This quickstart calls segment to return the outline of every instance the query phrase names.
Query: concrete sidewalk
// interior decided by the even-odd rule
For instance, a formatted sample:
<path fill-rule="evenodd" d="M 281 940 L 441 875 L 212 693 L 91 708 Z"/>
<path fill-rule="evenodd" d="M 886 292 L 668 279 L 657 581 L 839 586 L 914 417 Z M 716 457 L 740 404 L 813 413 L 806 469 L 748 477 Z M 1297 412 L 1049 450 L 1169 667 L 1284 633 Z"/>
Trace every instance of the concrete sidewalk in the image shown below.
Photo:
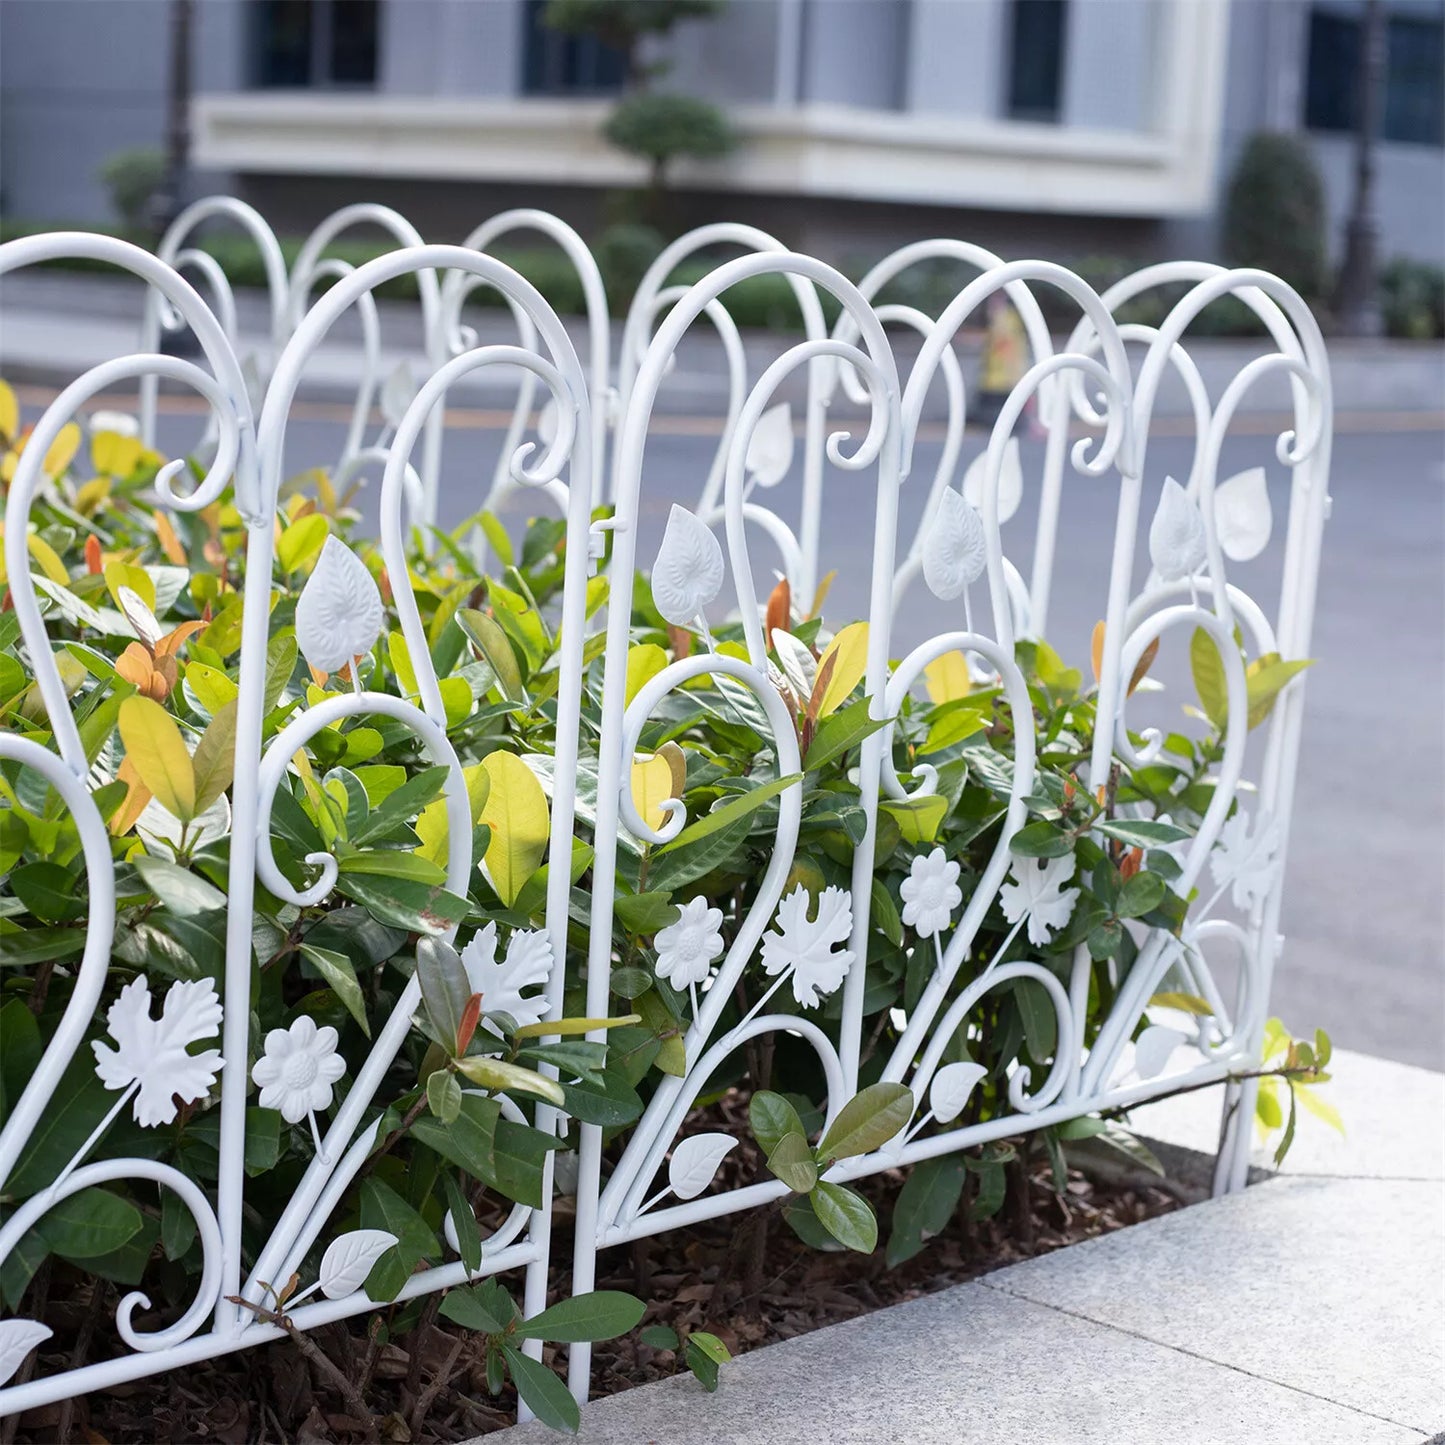
<path fill-rule="evenodd" d="M 0 284 L 0 372 L 9 380 L 63 385 L 96 362 L 136 350 L 144 291 L 140 281 L 85 273 L 37 271 L 6 276 Z M 1330 344 L 1336 404 L 1342 427 L 1387 417 L 1400 426 L 1445 425 L 1445 349 L 1437 343 L 1335 339 Z M 687 335 L 660 393 L 658 411 L 720 413 L 725 407 L 727 378 L 724 354 L 711 327 L 702 320 Z M 358 367 L 359 323 L 354 312 L 342 316 L 306 368 L 304 395 L 343 399 L 354 388 Z M 405 360 L 418 380 L 425 376 L 419 303 L 384 299 L 378 305 L 383 346 L 382 378 Z M 1190 338 L 1188 349 L 1211 396 L 1217 397 L 1246 361 L 1268 349 L 1263 339 Z M 509 405 L 516 392 L 515 375 L 502 371 L 465 377 L 454 390 L 457 397 L 478 405 Z M 241 291 L 236 298 L 242 352 L 267 353 L 265 304 L 260 293 Z M 1239 409 L 1242 417 L 1286 417 L 1291 397 L 1286 379 L 1273 375 L 1249 391 Z M 750 382 L 801 333 L 745 332 L 743 338 Z M 506 312 L 473 308 L 467 315 L 482 344 L 516 342 L 516 332 Z M 1190 408 L 1185 390 L 1171 369 L 1161 386 L 1156 416 L 1187 418 Z M 915 332 L 899 329 L 891 334 L 900 369 L 906 373 L 920 344 Z M 967 383 L 972 384 L 978 356 L 977 333 L 966 333 L 957 344 Z M 582 318 L 566 318 L 569 331 L 585 366 L 588 327 Z M 945 416 L 942 386 L 933 386 L 924 410 L 925 420 L 936 421 Z M 805 382 L 801 371 L 787 380 L 778 395 L 800 400 Z M 613 318 L 614 375 L 622 322 Z M 840 395 L 834 408 L 844 415 L 854 410 Z"/>
<path fill-rule="evenodd" d="M 580 1439 L 590 1445 L 814 1445 L 824 1441 L 858 1445 L 1150 1445 L 1186 1440 L 1198 1445 L 1388 1445 L 1426 1441 L 1445 1427 L 1445 1075 L 1341 1052 L 1330 1094 L 1350 1129 L 1342 1143 L 1308 1117 L 1283 1173 L 1258 1186 L 991 1274 L 984 1279 L 754 1352 L 723 1368 L 719 1391 L 711 1398 L 686 1374 L 586 1407 Z M 1181 1146 L 1218 1127 L 1215 1090 L 1138 1111 L 1156 1135 Z M 558 1438 L 535 1422 L 488 1438 L 523 1445 Z"/>

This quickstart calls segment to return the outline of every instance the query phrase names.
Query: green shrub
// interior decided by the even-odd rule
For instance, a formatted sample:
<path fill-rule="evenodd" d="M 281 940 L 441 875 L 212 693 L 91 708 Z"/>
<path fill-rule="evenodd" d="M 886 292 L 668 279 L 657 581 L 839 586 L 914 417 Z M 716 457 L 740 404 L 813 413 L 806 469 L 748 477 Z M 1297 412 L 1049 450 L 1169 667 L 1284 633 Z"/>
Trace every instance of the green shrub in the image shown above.
<path fill-rule="evenodd" d="M 136 148 L 115 153 L 106 160 L 100 170 L 100 178 L 108 189 L 112 208 L 122 224 L 131 229 L 145 230 L 149 219 L 148 211 L 151 198 L 162 182 L 166 164 L 164 152 L 154 148 Z"/>
<path fill-rule="evenodd" d="M 1250 137 L 1237 162 L 1226 195 L 1223 225 L 1223 252 L 1230 265 L 1261 268 L 1279 276 L 1308 299 L 1321 296 L 1326 283 L 1327 243 L 1327 215 L 1323 184 L 1307 138 L 1292 134 L 1261 132 Z"/>
<path fill-rule="evenodd" d="M 1423 340 L 1445 336 L 1445 267 L 1403 258 L 1396 258 L 1383 267 L 1379 278 L 1381 307 L 1387 335 L 1404 339 Z"/>

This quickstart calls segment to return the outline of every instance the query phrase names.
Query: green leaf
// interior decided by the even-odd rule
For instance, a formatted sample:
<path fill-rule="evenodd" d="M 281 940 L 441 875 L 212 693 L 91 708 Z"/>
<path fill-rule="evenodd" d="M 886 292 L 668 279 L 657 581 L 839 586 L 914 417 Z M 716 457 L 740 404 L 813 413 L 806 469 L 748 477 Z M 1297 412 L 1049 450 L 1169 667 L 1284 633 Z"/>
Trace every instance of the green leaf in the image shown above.
<path fill-rule="evenodd" d="M 704 1331 L 693 1331 L 688 1337 L 684 1352 L 685 1363 L 704 1389 L 710 1393 L 715 1392 L 718 1384 L 718 1366 L 731 1360 L 732 1356 L 724 1343 L 716 1336 Z"/>
<path fill-rule="evenodd" d="M 480 1230 L 475 1214 L 451 1171 L 443 1169 L 442 1178 L 448 1213 L 452 1219 L 458 1242 L 458 1251 L 465 1267 L 470 1273 L 480 1269 L 482 1254 L 482 1244 Z"/>
<path fill-rule="evenodd" d="M 1228 720 L 1228 687 L 1224 663 L 1212 635 L 1200 627 L 1193 634 L 1190 647 L 1191 670 L 1202 710 L 1217 730 L 1222 732 Z"/>
<path fill-rule="evenodd" d="M 394 1298 L 418 1264 L 425 1259 L 435 1260 L 441 1258 L 441 1250 L 435 1235 L 422 1216 L 400 1195 L 374 1175 L 362 1181 L 360 1193 L 360 1219 L 363 1228 L 385 1230 L 396 1236 L 398 1242 L 378 1259 L 367 1278 L 365 1289 L 373 1300 L 388 1301 Z"/>
<path fill-rule="evenodd" d="M 1070 852 L 1074 846 L 1072 837 L 1052 822 L 1040 820 L 1029 824 L 1014 834 L 1010 841 L 1010 850 L 1019 856 L 1046 858 L 1061 857 Z"/>
<path fill-rule="evenodd" d="M 559 1084 L 533 1070 L 486 1056 L 474 1055 L 456 1060 L 456 1068 L 472 1083 L 487 1090 L 530 1094 L 544 1099 L 560 1107 L 566 1103 L 566 1094 Z"/>
<path fill-rule="evenodd" d="M 805 772 L 816 772 L 842 754 L 860 745 L 863 740 L 887 726 L 894 719 L 870 717 L 869 712 L 872 700 L 863 696 L 829 716 L 820 724 L 808 748 L 804 762 Z"/>
<path fill-rule="evenodd" d="M 755 1139 L 765 1155 L 771 1155 L 785 1135 L 795 1134 L 806 1141 L 806 1134 L 801 1119 L 792 1104 L 780 1094 L 760 1089 L 752 1095 L 749 1105 L 749 1123 Z"/>
<path fill-rule="evenodd" d="M 145 883 L 165 907 L 178 916 L 187 917 L 227 907 L 226 895 L 196 873 L 159 857 L 137 855 L 133 862 Z"/>
<path fill-rule="evenodd" d="M 499 1333 L 507 1329 L 518 1316 L 515 1304 L 504 1288 L 493 1278 L 473 1287 L 450 1290 L 444 1298 L 438 1313 L 467 1329 L 490 1334 Z"/>
<path fill-rule="evenodd" d="M 866 1087 L 846 1103 L 818 1145 L 818 1157 L 825 1160 L 846 1158 L 872 1152 L 894 1137 L 905 1126 L 913 1111 L 912 1091 L 901 1083 L 881 1082 Z"/>
<path fill-rule="evenodd" d="M 519 702 L 524 695 L 521 673 L 513 647 L 506 634 L 493 618 L 476 609 L 462 608 L 456 614 L 458 623 L 469 639 L 478 649 L 496 677 L 503 696 L 509 701 Z"/>
<path fill-rule="evenodd" d="M 82 952 L 86 941 L 86 930 L 76 927 L 53 927 L 0 933 L 0 968 L 13 967 L 27 967 L 44 961 L 63 959 Z"/>
<path fill-rule="evenodd" d="M 71 1261 L 88 1261 L 117 1251 L 142 1229 L 143 1220 L 139 1210 L 131 1203 L 106 1189 L 88 1188 L 60 1201 L 47 1211 L 37 1226 L 53 1252 Z"/>
<path fill-rule="evenodd" d="M 473 992 L 458 952 L 442 939 L 424 938 L 418 941 L 416 952 L 416 974 L 420 988 L 423 1006 L 434 1040 L 450 1054 L 455 1052 L 462 1017 Z"/>
<path fill-rule="evenodd" d="M 448 1069 L 437 1069 L 426 1080 L 426 1094 L 429 1110 L 442 1124 L 447 1125 L 455 1122 L 461 1111 L 463 1096 L 460 1084 L 455 1074 Z"/>
<path fill-rule="evenodd" d="M 730 800 L 683 829 L 676 838 L 656 850 L 654 857 L 658 858 L 678 851 L 747 817 L 789 787 L 801 781 L 802 774 L 791 774 L 771 781 Z"/>
<path fill-rule="evenodd" d="M 317 970 L 369 1039 L 371 1035 L 362 989 L 350 958 L 343 954 L 308 943 L 301 943 L 298 950 Z"/>
<path fill-rule="evenodd" d="M 809 1194 L 817 1184 L 819 1175 L 818 1166 L 804 1134 L 789 1132 L 784 1134 L 767 1156 L 767 1164 L 772 1173 L 794 1193 Z"/>
<path fill-rule="evenodd" d="M 441 934 L 462 921 L 470 908 L 467 900 L 440 886 L 424 884 L 407 878 L 396 878 L 378 874 L 347 872 L 338 877 L 337 888 L 339 892 L 359 903 L 380 922 L 391 924 L 409 931 L 430 935 Z"/>
<path fill-rule="evenodd" d="M 914 846 L 934 843 L 949 810 L 948 799 L 938 795 L 925 795 L 901 801 L 885 802 L 879 809 L 897 822 L 903 839 Z"/>
<path fill-rule="evenodd" d="M 626 1292 L 610 1290 L 599 1290 L 564 1299 L 519 1325 L 516 1332 L 520 1337 L 563 1343 L 608 1340 L 626 1334 L 639 1323 L 646 1307 L 643 1301 Z"/>
<path fill-rule="evenodd" d="M 580 1426 L 580 1409 L 562 1380 L 545 1365 L 528 1357 L 509 1345 L 503 1344 L 502 1349 L 520 1397 L 537 1418 L 550 1427 L 575 1434 Z"/>
<path fill-rule="evenodd" d="M 922 1161 L 913 1167 L 896 1198 L 885 1258 L 891 1268 L 921 1253 L 928 1239 L 945 1229 L 959 1204 L 968 1169 L 962 1157 L 955 1154 Z"/>
<path fill-rule="evenodd" d="M 1248 709 L 1248 728 L 1253 729 L 1265 721 L 1272 711 L 1279 694 L 1290 680 L 1312 664 L 1312 660 L 1283 661 L 1276 652 L 1261 656 L 1246 668 L 1246 685 Z"/>
<path fill-rule="evenodd" d="M 215 802 L 233 782 L 235 739 L 237 723 L 237 706 L 234 699 L 216 711 L 201 738 L 192 759 L 196 789 L 195 806 L 198 815 Z"/>
<path fill-rule="evenodd" d="M 1116 820 L 1095 824 L 1096 831 L 1105 836 L 1129 845 L 1147 849 L 1184 840 L 1193 836 L 1188 830 L 1173 824 L 1150 820 L 1136 821 Z"/>
<path fill-rule="evenodd" d="M 614 902 L 614 914 L 630 934 L 650 936 L 677 920 L 681 910 L 670 901 L 671 893 L 664 891 L 654 891 L 630 895 L 619 895 Z"/>
<path fill-rule="evenodd" d="M 464 1092 L 460 1114 L 452 1125 L 444 1125 L 425 1114 L 415 1120 L 411 1130 L 418 1139 L 480 1181 L 514 1201 L 541 1208 L 543 1167 L 547 1154 L 560 1145 L 556 1139 L 533 1128 L 500 1118 L 500 1104 L 495 1098 Z"/>
<path fill-rule="evenodd" d="M 57 924 L 71 921 L 79 916 L 85 905 L 85 891 L 79 886 L 77 876 L 68 869 L 50 861 L 35 861 L 14 869 L 9 876 L 10 888 L 29 912 L 46 923 Z"/>
<path fill-rule="evenodd" d="M 867 1254 L 877 1247 L 877 1221 L 868 1203 L 856 1192 L 844 1186 L 821 1180 L 811 1193 L 810 1198 L 816 1216 L 830 1234 L 848 1249 Z"/>
<path fill-rule="evenodd" d="M 1141 872 L 1126 881 L 1121 889 L 1116 911 L 1121 917 L 1136 918 L 1152 912 L 1163 900 L 1166 890 L 1165 880 L 1157 874 L 1149 872 Z"/>
<path fill-rule="evenodd" d="M 643 1103 L 636 1090 L 617 1072 L 610 1070 L 594 1078 L 563 1085 L 564 1105 L 568 1113 L 582 1122 L 608 1127 L 618 1127 L 634 1122 L 642 1115 Z"/>
<path fill-rule="evenodd" d="M 675 1330 L 668 1326 L 660 1324 L 653 1324 L 641 1330 L 639 1337 L 642 1343 L 654 1349 L 663 1350 L 675 1350 L 681 1342 Z"/>

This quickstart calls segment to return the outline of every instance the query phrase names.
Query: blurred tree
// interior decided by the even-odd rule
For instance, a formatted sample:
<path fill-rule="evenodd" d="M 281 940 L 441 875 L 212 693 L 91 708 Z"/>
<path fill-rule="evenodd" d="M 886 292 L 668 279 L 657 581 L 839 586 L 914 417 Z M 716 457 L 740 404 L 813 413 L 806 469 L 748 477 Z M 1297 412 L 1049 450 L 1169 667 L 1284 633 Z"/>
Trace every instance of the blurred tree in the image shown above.
<path fill-rule="evenodd" d="M 635 84 L 644 79 L 647 68 L 640 66 L 638 55 L 640 43 L 645 36 L 666 36 L 679 21 L 713 16 L 723 8 L 726 0 L 549 0 L 545 16 L 547 25 L 563 33 L 594 36 L 604 44 L 622 52 L 627 58 L 627 83 Z M 651 67 L 652 75 L 662 74 L 668 66 L 664 61 Z"/>
<path fill-rule="evenodd" d="M 1345 226 L 1344 249 L 1333 298 L 1336 320 L 1345 332 L 1356 335 L 1380 335 L 1383 328 L 1379 293 L 1378 228 L 1375 199 L 1376 148 L 1384 110 L 1387 53 L 1386 15 L 1380 0 L 1366 0 L 1357 77 L 1353 204 Z"/>
<path fill-rule="evenodd" d="M 1324 188 L 1312 153 L 1302 136 L 1260 131 L 1247 140 L 1231 178 L 1225 204 L 1222 247 L 1230 265 L 1261 268 L 1279 276 L 1307 298 L 1318 298 L 1323 290 L 1326 266 L 1326 214 Z"/>
<path fill-rule="evenodd" d="M 726 0 L 549 0 L 545 13 L 547 25 L 571 35 L 590 35 L 624 55 L 628 92 L 605 121 L 602 132 L 612 144 L 649 162 L 650 182 L 639 203 L 609 208 L 625 222 L 643 219 L 663 231 L 668 230 L 667 174 L 671 163 L 682 156 L 708 160 L 728 154 L 736 144 L 736 135 L 720 107 L 697 97 L 649 89 L 670 70 L 670 62 L 660 58 L 644 64 L 640 52 L 645 37 L 665 38 L 680 21 L 711 17 L 721 10 Z"/>

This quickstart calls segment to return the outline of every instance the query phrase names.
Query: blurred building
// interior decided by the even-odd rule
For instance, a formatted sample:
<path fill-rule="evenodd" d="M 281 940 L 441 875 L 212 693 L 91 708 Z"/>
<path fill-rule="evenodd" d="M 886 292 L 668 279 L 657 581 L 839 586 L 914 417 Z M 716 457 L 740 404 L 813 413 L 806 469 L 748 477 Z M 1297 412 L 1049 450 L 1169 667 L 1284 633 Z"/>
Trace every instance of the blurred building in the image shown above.
<path fill-rule="evenodd" d="M 681 25 L 667 44 L 668 86 L 727 104 L 745 142 L 727 161 L 677 169 L 690 219 L 745 218 L 826 255 L 853 254 L 925 234 L 963 234 L 1016 254 L 1213 252 L 1218 197 L 1243 138 L 1257 129 L 1306 131 L 1327 183 L 1335 243 L 1348 202 L 1360 0 L 734 0 L 720 17 Z M 199 0 L 195 7 L 193 155 L 203 183 L 249 197 L 280 227 L 301 228 L 337 204 L 363 196 L 397 204 L 430 236 L 452 237 L 506 204 L 544 205 L 590 228 L 603 189 L 641 180 L 641 166 L 602 141 L 597 128 L 622 80 L 619 57 L 595 42 L 561 36 L 542 24 L 544 0 Z M 117 148 L 160 143 L 163 122 L 168 0 L 0 0 L 0 202 L 9 218 L 96 221 L 107 214 L 96 170 Z M 1390 0 L 1387 94 L 1379 176 L 1383 255 L 1445 257 L 1445 0 Z"/>

